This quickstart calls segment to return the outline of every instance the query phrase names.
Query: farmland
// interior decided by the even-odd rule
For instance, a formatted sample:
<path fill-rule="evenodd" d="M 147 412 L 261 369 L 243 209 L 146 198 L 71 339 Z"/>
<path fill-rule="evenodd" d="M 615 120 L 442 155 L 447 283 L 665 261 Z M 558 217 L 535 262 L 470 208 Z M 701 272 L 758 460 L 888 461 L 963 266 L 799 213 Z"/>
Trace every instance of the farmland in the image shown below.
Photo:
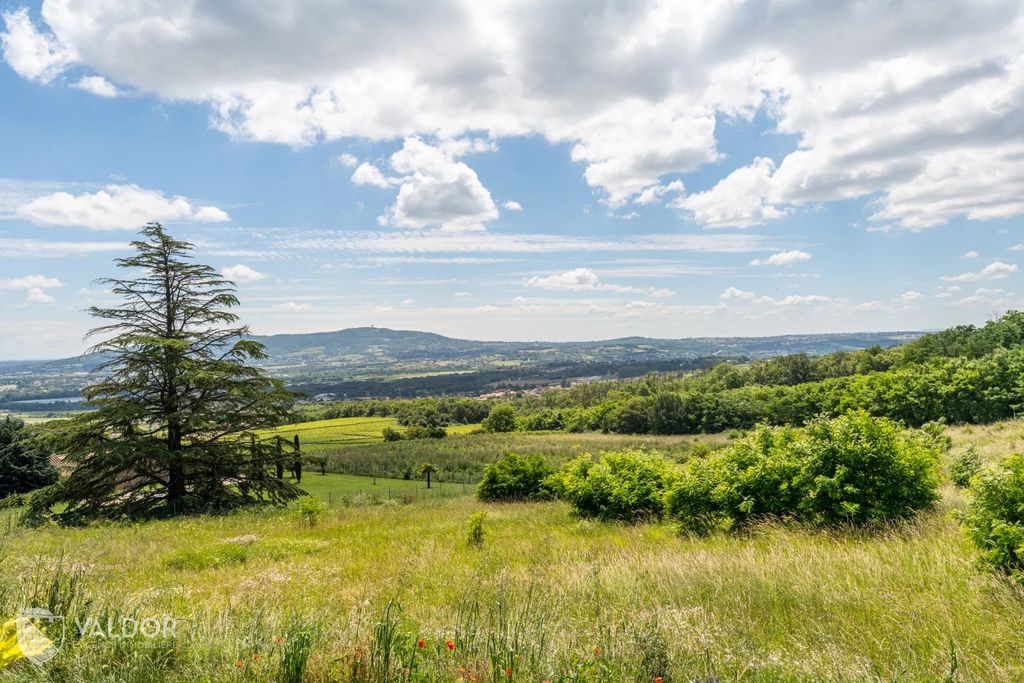
<path fill-rule="evenodd" d="M 264 430 L 259 433 L 261 437 L 279 436 L 286 439 L 292 439 L 295 435 L 299 436 L 302 449 L 305 453 L 312 454 L 334 453 L 345 448 L 383 443 L 383 431 L 387 428 L 402 430 L 397 420 L 390 417 L 368 417 L 366 418 L 340 418 L 285 425 L 274 429 Z M 445 429 L 450 434 L 468 433 L 479 428 L 479 425 L 454 425 Z"/>
<path fill-rule="evenodd" d="M 480 680 L 559 681 L 726 680 L 1019 680 L 1024 674 L 1024 597 L 1015 586 L 979 570 L 951 512 L 964 504 L 964 493 L 946 484 L 938 508 L 882 530 L 814 530 L 787 523 L 763 522 L 744 534 L 681 535 L 669 524 L 612 525 L 574 518 L 563 503 L 483 504 L 467 496 L 407 500 L 407 504 L 377 505 L 366 495 L 356 504 L 330 506 L 314 527 L 288 509 L 76 529 L 0 527 L 0 608 L 7 613 L 57 576 L 73 610 L 94 615 L 170 614 L 184 618 L 174 642 L 83 638 L 47 666 L 48 680 L 217 681 L 266 680 L 275 676 L 302 633 L 311 633 L 307 681 L 350 680 L 384 648 L 412 662 L 422 681 Z M 991 461 L 1024 438 L 1022 422 L 1005 422 L 983 427 L 950 427 L 954 454 L 973 444 Z M 356 478 L 306 473 L 302 484 L 316 494 L 358 484 Z M 477 511 L 486 514 L 483 547 L 466 545 L 466 519 Z M 26 664 L 0 671 L 0 681 L 39 681 L 37 670 Z M 77 571 L 81 584 L 65 583 Z"/>

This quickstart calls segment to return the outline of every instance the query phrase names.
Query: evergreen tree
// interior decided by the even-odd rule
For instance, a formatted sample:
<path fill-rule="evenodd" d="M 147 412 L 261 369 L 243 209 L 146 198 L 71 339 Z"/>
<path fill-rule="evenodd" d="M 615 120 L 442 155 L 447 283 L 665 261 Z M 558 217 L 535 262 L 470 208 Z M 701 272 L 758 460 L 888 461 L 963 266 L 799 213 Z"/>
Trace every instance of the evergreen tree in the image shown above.
<path fill-rule="evenodd" d="M 249 328 L 235 325 L 238 317 L 230 310 L 239 304 L 233 285 L 209 266 L 193 262 L 191 244 L 173 239 L 158 223 L 148 224 L 133 245 L 136 254 L 116 261 L 117 266 L 133 271 L 134 278 L 99 280 L 124 301 L 113 308 L 91 307 L 90 314 L 106 322 L 88 334 L 104 339 L 90 350 L 108 357 L 101 369 L 106 378 L 84 389 L 84 396 L 96 410 L 75 418 L 53 431 L 50 443 L 74 469 L 69 476 L 33 499 L 34 513 L 43 514 L 59 503 L 67 507 L 57 516 L 68 523 L 95 517 L 146 516 L 229 507 L 248 502 L 285 502 L 300 493 L 293 485 L 274 476 L 275 448 L 257 441 L 254 431 L 280 422 L 292 405 L 294 395 L 247 363 L 267 357 L 261 344 L 245 338 Z"/>
<path fill-rule="evenodd" d="M 57 478 L 57 472 L 51 464 L 48 456 L 30 437 L 29 432 L 22 420 L 12 418 L 8 416 L 0 424 L 0 500 L 12 494 L 26 492 L 52 484 Z"/>

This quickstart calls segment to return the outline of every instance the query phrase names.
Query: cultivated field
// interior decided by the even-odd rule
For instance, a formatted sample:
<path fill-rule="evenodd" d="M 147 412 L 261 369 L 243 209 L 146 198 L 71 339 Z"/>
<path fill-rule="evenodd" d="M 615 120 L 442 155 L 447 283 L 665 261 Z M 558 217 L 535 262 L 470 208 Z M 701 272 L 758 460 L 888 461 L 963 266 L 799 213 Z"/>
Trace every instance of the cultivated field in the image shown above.
<path fill-rule="evenodd" d="M 413 500 L 408 504 L 330 506 L 314 527 L 293 511 L 272 511 L 76 529 L 0 527 L 0 609 L 5 614 L 32 600 L 52 595 L 67 614 L 113 617 L 169 614 L 183 617 L 173 640 L 83 638 L 40 671 L 24 663 L 0 671 L 0 681 L 118 681 L 273 681 L 300 656 L 309 656 L 308 680 L 407 681 L 709 681 L 882 680 L 1017 681 L 1024 678 L 1024 593 L 974 566 L 974 552 L 949 514 L 963 503 L 962 493 L 946 485 L 940 506 L 911 522 L 873 531 L 815 531 L 778 523 L 762 524 L 747 534 L 684 537 L 667 524 L 621 525 L 577 520 L 562 503 L 484 505 L 467 496 Z M 1024 435 L 1024 426 L 1017 422 L 951 430 L 954 454 L 971 442 L 988 458 L 1000 456 Z M 351 486 L 356 479 L 306 474 L 302 482 L 314 493 Z M 483 547 L 467 544 L 466 520 L 479 511 L 486 515 Z M 379 674 L 387 656 L 390 674 Z"/>
<path fill-rule="evenodd" d="M 304 452 L 311 454 L 333 453 L 347 447 L 383 443 L 383 431 L 387 428 L 403 430 L 396 419 L 391 417 L 356 417 L 352 418 L 339 418 L 287 425 L 261 432 L 263 436 L 277 435 L 290 440 L 297 434 Z M 480 425 L 453 425 L 445 429 L 451 435 L 464 434 L 478 429 Z"/>

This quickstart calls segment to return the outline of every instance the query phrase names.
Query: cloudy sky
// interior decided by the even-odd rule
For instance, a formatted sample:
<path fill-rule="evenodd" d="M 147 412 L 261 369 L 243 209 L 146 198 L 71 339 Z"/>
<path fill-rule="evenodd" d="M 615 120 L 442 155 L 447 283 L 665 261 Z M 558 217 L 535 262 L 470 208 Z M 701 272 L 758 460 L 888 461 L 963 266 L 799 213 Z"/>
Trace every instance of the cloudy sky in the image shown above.
<path fill-rule="evenodd" d="M 81 352 L 87 305 L 111 300 L 92 280 L 107 275 L 139 225 L 154 219 L 198 245 L 198 255 L 239 283 L 242 318 L 258 333 L 329 330 L 371 324 L 486 339 L 589 339 L 636 335 L 667 337 L 932 328 L 975 321 L 1024 304 L 1024 89 L 1024 5 L 1019 1 L 861 0 L 472 1 L 170 0 L 0 0 L 0 358 L 51 357 Z"/>

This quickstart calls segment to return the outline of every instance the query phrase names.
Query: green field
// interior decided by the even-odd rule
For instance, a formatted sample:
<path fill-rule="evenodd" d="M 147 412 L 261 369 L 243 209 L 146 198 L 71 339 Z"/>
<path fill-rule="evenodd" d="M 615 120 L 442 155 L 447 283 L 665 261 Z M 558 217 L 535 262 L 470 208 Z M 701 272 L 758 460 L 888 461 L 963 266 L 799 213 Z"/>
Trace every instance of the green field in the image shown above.
<path fill-rule="evenodd" d="M 430 489 L 426 489 L 426 482 L 418 479 L 411 480 L 330 473 L 323 475 L 306 470 L 299 487 L 306 492 L 319 497 L 332 505 L 357 504 L 364 502 L 395 500 L 406 502 L 422 499 L 470 494 L 474 492 L 474 486 L 457 483 L 433 481 Z"/>
<path fill-rule="evenodd" d="M 310 526 L 294 511 L 264 511 L 133 524 L 108 524 L 78 529 L 28 529 L 0 523 L 0 614 L 55 593 L 68 613 L 98 617 L 176 615 L 183 618 L 174 640 L 115 640 L 87 637 L 72 642 L 43 670 L 21 663 L 0 671 L 0 681 L 275 681 L 282 664 L 310 635 L 309 681 L 531 681 L 714 681 L 1018 681 L 1024 679 L 1024 591 L 976 567 L 974 551 L 949 513 L 964 504 L 963 492 L 946 485 L 938 508 L 886 529 L 819 531 L 781 523 L 765 523 L 744 534 L 681 537 L 670 524 L 621 525 L 579 520 L 562 503 L 484 504 L 469 496 L 398 499 L 390 505 L 360 492 L 374 485 L 365 478 L 306 473 L 303 486 L 318 497 L 350 496 L 349 504 L 329 506 L 318 525 Z M 953 429 L 953 454 L 973 443 L 990 460 L 1024 441 L 1024 422 Z M 386 652 L 402 659 L 410 674 L 373 678 L 365 669 Z M 486 514 L 484 547 L 472 548 L 466 541 L 467 518 L 478 511 Z M 378 480 L 377 485 L 416 491 L 424 482 Z M 69 572 L 81 574 L 81 584 L 68 583 Z"/>
<path fill-rule="evenodd" d="M 297 434 L 304 452 L 315 455 L 338 452 L 339 450 L 355 446 L 383 443 L 383 429 L 390 428 L 401 431 L 403 429 L 394 417 L 355 417 L 323 420 L 285 425 L 271 430 L 265 430 L 259 434 L 265 437 L 275 435 L 291 440 Z M 452 425 L 445 429 L 451 435 L 464 434 L 479 429 L 479 425 Z"/>

